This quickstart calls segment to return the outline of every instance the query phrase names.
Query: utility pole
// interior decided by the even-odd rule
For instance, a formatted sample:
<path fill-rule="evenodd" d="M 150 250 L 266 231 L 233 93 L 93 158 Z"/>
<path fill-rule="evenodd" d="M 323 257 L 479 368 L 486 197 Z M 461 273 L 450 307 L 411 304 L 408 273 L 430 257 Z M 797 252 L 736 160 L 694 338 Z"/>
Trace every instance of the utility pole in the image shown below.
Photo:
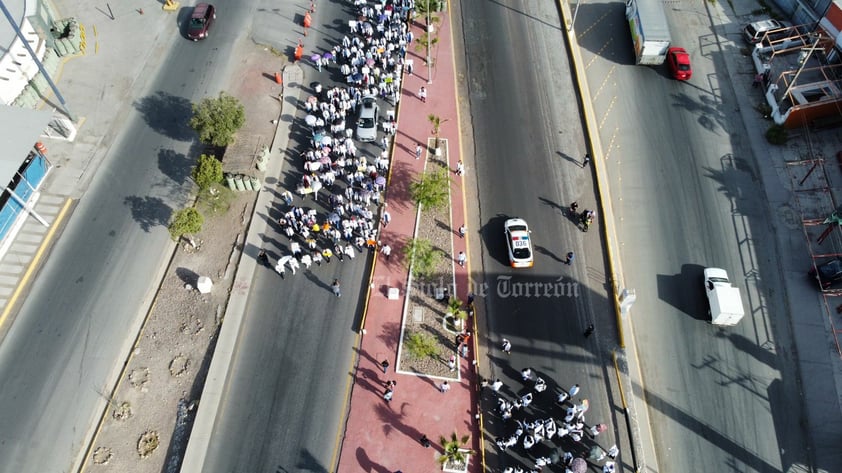
<path fill-rule="evenodd" d="M 431 67 L 431 50 L 432 34 L 433 26 L 431 22 L 430 13 L 432 6 L 433 0 L 426 0 L 426 60 L 428 72 L 427 84 L 432 84 Z"/>

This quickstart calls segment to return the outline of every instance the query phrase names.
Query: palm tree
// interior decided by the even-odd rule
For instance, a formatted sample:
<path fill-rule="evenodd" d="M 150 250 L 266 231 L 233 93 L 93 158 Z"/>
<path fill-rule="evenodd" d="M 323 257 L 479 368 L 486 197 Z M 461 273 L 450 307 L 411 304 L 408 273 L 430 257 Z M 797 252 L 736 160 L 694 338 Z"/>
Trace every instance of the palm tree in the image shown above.
<path fill-rule="evenodd" d="M 470 435 L 465 435 L 460 438 L 454 431 L 448 440 L 445 436 L 441 436 L 440 440 L 443 450 L 443 454 L 438 458 L 438 462 L 443 466 L 451 465 L 456 466 L 466 465 L 468 460 L 469 455 L 475 452 L 469 449 L 464 448 L 470 439 Z"/>
<path fill-rule="evenodd" d="M 432 126 L 432 132 L 435 138 L 435 147 L 438 155 L 438 150 L 440 146 L 439 141 L 439 134 L 441 126 L 450 119 L 444 119 L 434 114 L 428 114 L 428 120 Z"/>

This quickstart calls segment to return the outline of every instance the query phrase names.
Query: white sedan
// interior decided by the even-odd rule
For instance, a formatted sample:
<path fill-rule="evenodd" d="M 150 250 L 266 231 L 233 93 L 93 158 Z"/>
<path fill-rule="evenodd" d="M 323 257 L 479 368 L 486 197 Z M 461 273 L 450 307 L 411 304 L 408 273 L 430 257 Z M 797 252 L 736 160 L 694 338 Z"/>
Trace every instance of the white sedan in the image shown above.
<path fill-rule="evenodd" d="M 505 221 L 504 228 L 510 263 L 513 268 L 525 268 L 533 266 L 533 255 L 529 229 L 527 224 L 523 219 L 517 218 L 513 218 Z"/>

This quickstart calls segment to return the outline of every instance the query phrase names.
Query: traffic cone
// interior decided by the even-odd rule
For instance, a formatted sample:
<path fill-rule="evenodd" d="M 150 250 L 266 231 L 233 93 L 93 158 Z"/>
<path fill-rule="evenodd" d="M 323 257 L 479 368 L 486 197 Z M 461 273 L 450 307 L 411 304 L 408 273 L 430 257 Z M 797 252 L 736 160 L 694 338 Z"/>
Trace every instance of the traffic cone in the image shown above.
<path fill-rule="evenodd" d="M 300 39 L 296 48 L 295 47 L 294 57 L 295 61 L 300 61 L 303 55 L 303 45 Z"/>

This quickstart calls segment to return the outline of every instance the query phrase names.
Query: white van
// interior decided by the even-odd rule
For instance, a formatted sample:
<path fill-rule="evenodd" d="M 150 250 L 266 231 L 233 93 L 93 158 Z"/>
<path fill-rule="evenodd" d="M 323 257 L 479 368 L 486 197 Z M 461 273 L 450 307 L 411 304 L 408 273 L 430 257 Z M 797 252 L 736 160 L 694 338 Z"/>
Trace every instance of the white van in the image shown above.
<path fill-rule="evenodd" d="M 768 32 L 789 27 L 776 20 L 772 19 L 767 20 L 763 20 L 751 23 L 745 26 L 743 30 L 745 40 L 750 44 L 755 44 L 761 41 L 764 35 Z"/>
<path fill-rule="evenodd" d="M 744 317 L 744 311 L 739 290 L 737 287 L 732 286 L 725 270 L 720 268 L 706 268 L 704 271 L 704 284 L 710 308 L 711 323 L 715 325 L 732 326 L 737 324 Z"/>

